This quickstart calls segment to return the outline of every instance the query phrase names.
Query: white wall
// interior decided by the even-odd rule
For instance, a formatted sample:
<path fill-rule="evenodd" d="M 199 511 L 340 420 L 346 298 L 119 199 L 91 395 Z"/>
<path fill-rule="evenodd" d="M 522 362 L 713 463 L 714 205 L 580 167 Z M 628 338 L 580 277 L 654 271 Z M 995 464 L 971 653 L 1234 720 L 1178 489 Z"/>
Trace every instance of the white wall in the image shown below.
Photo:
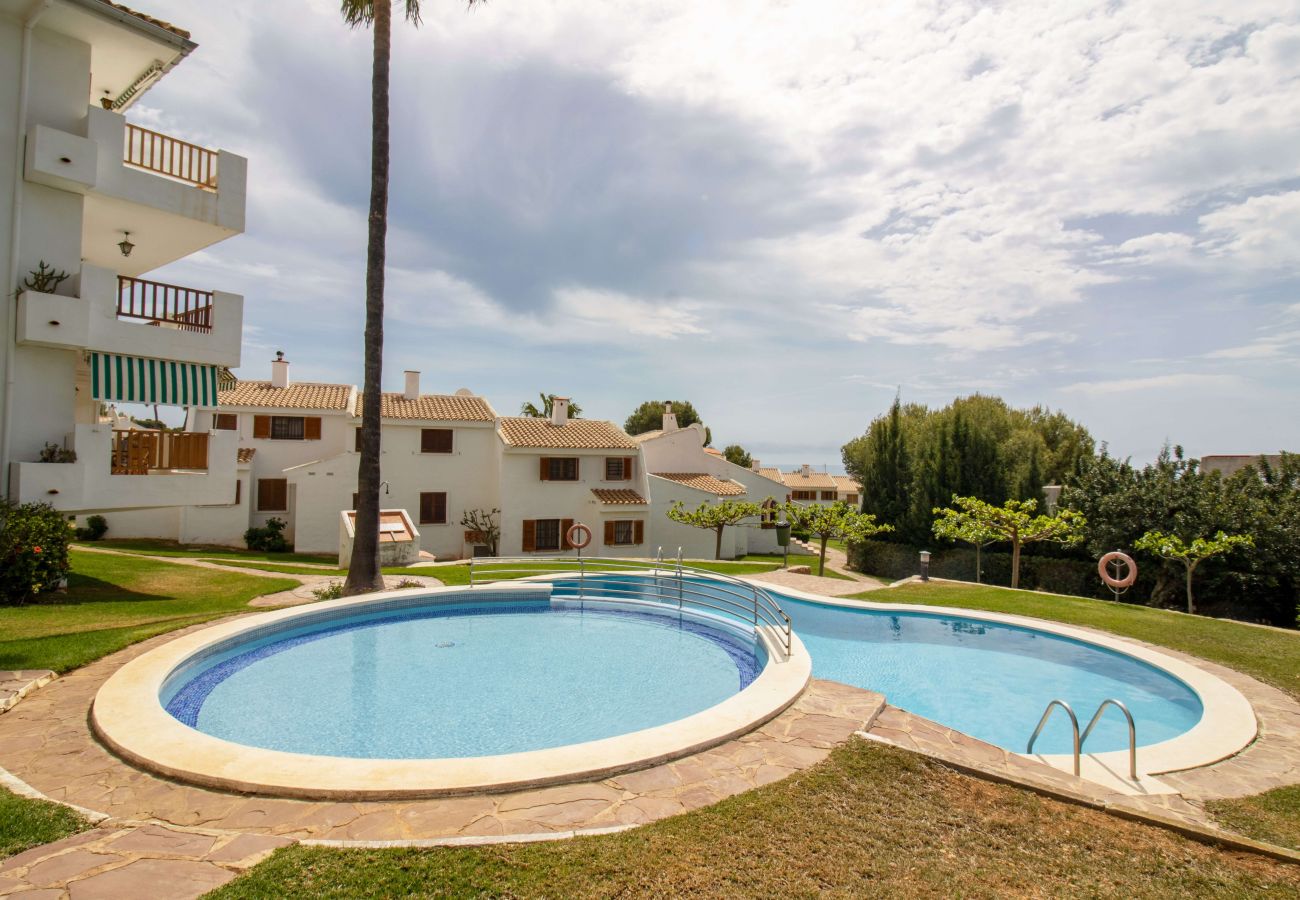
<path fill-rule="evenodd" d="M 679 499 L 687 509 L 694 509 L 706 502 L 713 503 L 719 499 L 716 495 L 669 480 L 652 476 L 650 482 L 652 501 L 648 534 L 650 538 L 650 555 L 654 554 L 655 548 L 662 547 L 665 558 L 675 557 L 680 547 L 684 557 L 690 559 L 715 559 L 716 533 L 712 530 L 700 529 L 673 521 L 667 517 L 667 512 Z M 737 557 L 737 533 L 747 530 L 729 527 L 724 529 L 721 555 L 725 560 Z M 745 551 L 743 542 L 740 556 Z"/>

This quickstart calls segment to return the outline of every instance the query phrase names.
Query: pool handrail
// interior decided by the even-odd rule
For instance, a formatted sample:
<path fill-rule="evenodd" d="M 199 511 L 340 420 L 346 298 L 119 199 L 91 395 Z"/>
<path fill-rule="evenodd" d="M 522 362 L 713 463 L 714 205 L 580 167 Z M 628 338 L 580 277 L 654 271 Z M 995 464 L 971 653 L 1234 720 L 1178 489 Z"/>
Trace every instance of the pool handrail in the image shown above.
<path fill-rule="evenodd" d="M 1113 706 L 1119 709 L 1126 718 L 1129 732 L 1129 750 L 1130 778 L 1134 781 L 1138 780 L 1136 757 L 1136 730 L 1134 717 L 1123 702 L 1115 698 L 1106 698 L 1099 706 L 1083 732 L 1079 740 L 1081 748 L 1085 744 L 1088 737 L 1100 719 L 1105 709 L 1109 706 Z"/>
<path fill-rule="evenodd" d="M 1070 705 L 1063 700 L 1058 698 L 1050 701 L 1045 710 L 1027 745 L 1026 754 L 1032 754 L 1032 748 L 1054 710 L 1058 707 L 1064 710 L 1069 717 L 1071 722 L 1073 743 L 1073 772 L 1075 776 L 1080 776 L 1081 756 L 1081 739 L 1078 719 Z"/>
<path fill-rule="evenodd" d="M 760 637 L 766 632 L 774 635 L 787 660 L 792 652 L 792 629 L 790 617 L 766 590 L 753 583 L 728 575 L 683 564 L 680 549 L 676 560 L 664 561 L 661 548 L 655 560 L 640 560 L 617 557 L 536 558 L 532 557 L 473 557 L 470 561 L 470 586 L 528 578 L 578 575 L 578 599 L 588 598 L 587 577 L 615 574 L 643 575 L 646 580 L 638 583 L 639 590 L 602 584 L 599 593 L 603 597 L 675 604 L 679 610 L 688 604 L 750 621 Z M 705 579 L 714 590 L 710 592 L 693 588 L 692 582 Z"/>

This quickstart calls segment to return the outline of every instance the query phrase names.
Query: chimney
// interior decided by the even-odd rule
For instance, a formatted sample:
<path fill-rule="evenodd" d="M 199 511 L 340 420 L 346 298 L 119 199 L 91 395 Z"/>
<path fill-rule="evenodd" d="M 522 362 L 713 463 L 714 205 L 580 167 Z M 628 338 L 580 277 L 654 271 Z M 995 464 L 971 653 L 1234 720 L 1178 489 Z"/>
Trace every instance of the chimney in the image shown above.
<path fill-rule="evenodd" d="M 289 361 L 284 358 L 284 351 L 276 351 L 276 359 L 272 361 L 271 368 L 271 385 L 276 388 L 285 389 L 290 386 L 289 375 Z"/>
<path fill-rule="evenodd" d="M 404 399 L 409 400 L 417 400 L 420 395 L 420 372 L 413 370 L 405 370 L 405 380 Z"/>
<path fill-rule="evenodd" d="M 751 470 L 755 472 L 760 471 L 761 465 L 760 460 L 756 458 L 752 458 L 751 465 Z"/>
<path fill-rule="evenodd" d="M 568 422 L 569 398 L 559 397 L 553 397 L 552 404 L 551 423 L 556 426 L 563 426 Z"/>
<path fill-rule="evenodd" d="M 666 432 L 670 432 L 678 430 L 678 426 L 676 416 L 673 411 L 671 401 L 664 403 L 664 409 L 661 427 L 662 431 Z"/>
<path fill-rule="evenodd" d="M 809 477 L 811 474 L 811 466 L 808 464 L 803 464 L 801 468 L 801 474 L 805 477 Z"/>

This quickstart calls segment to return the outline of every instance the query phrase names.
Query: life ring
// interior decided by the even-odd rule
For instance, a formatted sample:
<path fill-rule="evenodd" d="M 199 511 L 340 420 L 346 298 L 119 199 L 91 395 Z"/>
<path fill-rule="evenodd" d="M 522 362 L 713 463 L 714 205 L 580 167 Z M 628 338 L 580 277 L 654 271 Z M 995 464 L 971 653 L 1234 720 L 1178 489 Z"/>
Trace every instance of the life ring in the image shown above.
<path fill-rule="evenodd" d="M 575 523 L 569 527 L 566 533 L 566 541 L 570 547 L 580 550 L 586 547 L 590 544 L 592 537 L 592 530 L 586 525 L 582 523 Z"/>
<path fill-rule="evenodd" d="M 1129 587 L 1135 582 L 1137 575 L 1137 565 L 1131 557 L 1121 551 L 1114 551 L 1104 554 L 1100 559 L 1098 565 L 1099 574 L 1103 582 L 1108 586 L 1114 589 L 1121 589 Z M 1126 574 L 1121 578 L 1117 578 L 1110 573 L 1108 567 L 1111 562 L 1122 562 L 1126 567 Z"/>

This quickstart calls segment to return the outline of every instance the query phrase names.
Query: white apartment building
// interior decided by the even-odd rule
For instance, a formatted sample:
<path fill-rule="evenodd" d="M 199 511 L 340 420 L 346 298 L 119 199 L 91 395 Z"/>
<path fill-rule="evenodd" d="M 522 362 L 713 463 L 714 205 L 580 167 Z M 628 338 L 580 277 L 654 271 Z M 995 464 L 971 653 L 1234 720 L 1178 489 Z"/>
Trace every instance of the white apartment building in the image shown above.
<path fill-rule="evenodd" d="M 207 285 L 181 286 L 149 279 L 149 272 L 244 231 L 246 161 L 237 155 L 196 145 L 131 124 L 123 115 L 145 92 L 197 47 L 186 31 L 105 0 L 0 1 L 0 271 L 5 278 L 0 364 L 4 372 L 0 417 L 0 477 L 6 497 L 21 502 L 42 501 L 71 514 L 134 509 L 168 521 L 185 536 L 182 509 L 230 504 L 236 492 L 237 440 L 233 434 L 204 430 L 165 432 L 130 429 L 100 414 L 103 404 L 129 402 L 209 409 L 216 406 L 220 371 L 239 364 L 244 299 Z M 68 275 L 55 283 L 39 284 L 41 267 Z M 65 461 L 40 462 L 47 447 Z"/>
<path fill-rule="evenodd" d="M 835 475 L 815 471 L 806 463 L 796 470 L 784 472 L 776 468 L 764 467 L 756 460 L 753 464 L 753 470 L 774 481 L 780 482 L 787 488 L 790 500 L 801 505 L 828 505 L 838 502 L 844 502 L 856 508 L 861 502 L 861 486 L 849 476 Z"/>

